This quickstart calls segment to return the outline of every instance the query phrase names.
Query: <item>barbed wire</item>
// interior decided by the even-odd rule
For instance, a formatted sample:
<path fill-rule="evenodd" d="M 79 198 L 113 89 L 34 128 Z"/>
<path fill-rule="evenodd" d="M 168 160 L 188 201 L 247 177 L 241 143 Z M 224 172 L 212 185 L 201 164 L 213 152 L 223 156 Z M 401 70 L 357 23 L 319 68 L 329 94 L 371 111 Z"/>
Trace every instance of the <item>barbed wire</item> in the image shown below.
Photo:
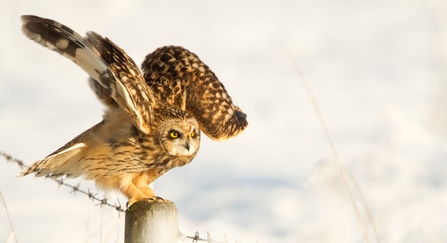
<path fill-rule="evenodd" d="M 207 232 L 207 236 L 205 240 L 205 238 L 201 238 L 198 231 L 196 231 L 194 236 L 187 236 L 183 235 L 179 230 L 179 238 L 183 241 L 186 239 L 192 239 L 192 243 L 202 242 L 215 243 L 228 243 L 228 239 L 226 235 L 224 235 L 224 237 L 223 241 L 217 241 L 212 239 L 209 232 Z"/>
<path fill-rule="evenodd" d="M 119 201 L 115 204 L 109 203 L 107 198 L 101 198 L 97 197 L 97 193 L 92 193 L 89 188 L 87 191 L 80 189 L 80 183 L 79 183 L 75 186 L 72 185 L 67 183 L 61 178 L 58 179 L 49 177 L 44 177 L 50 179 L 58 183 L 58 187 L 63 186 L 67 187 L 71 189 L 70 193 L 76 195 L 76 193 L 80 193 L 86 195 L 91 200 L 97 202 L 96 206 L 97 205 L 102 206 L 108 206 L 113 208 L 119 212 L 125 212 L 125 211 L 122 207 Z M 22 161 L 2 151 L 0 151 L 0 156 L 4 157 L 5 158 L 7 162 L 11 162 L 15 163 L 22 169 L 29 167 Z"/>
<path fill-rule="evenodd" d="M 113 204 L 109 203 L 107 198 L 102 198 L 96 197 L 97 193 L 92 193 L 89 188 L 87 191 L 80 189 L 80 182 L 75 186 L 64 182 L 62 178 L 57 179 L 49 177 L 44 177 L 54 181 L 58 183 L 58 187 L 63 186 L 67 187 L 71 189 L 70 194 L 73 193 L 75 196 L 77 192 L 86 195 L 90 200 L 98 202 L 96 205 L 103 206 L 108 206 L 113 208 L 119 212 L 126 212 L 121 206 L 120 202 L 118 200 L 117 204 Z M 217 241 L 211 238 L 209 231 L 206 238 L 201 238 L 198 231 L 195 232 L 194 236 L 189 236 L 182 234 L 179 229 L 178 234 L 178 238 L 184 241 L 188 239 L 192 239 L 192 243 L 202 242 L 213 243 L 228 243 L 228 239 L 225 234 L 223 241 Z M 21 160 L 16 158 L 15 158 L 9 154 L 2 151 L 0 151 L 0 156 L 4 158 L 8 163 L 11 162 L 16 164 L 22 169 L 29 167 Z"/>

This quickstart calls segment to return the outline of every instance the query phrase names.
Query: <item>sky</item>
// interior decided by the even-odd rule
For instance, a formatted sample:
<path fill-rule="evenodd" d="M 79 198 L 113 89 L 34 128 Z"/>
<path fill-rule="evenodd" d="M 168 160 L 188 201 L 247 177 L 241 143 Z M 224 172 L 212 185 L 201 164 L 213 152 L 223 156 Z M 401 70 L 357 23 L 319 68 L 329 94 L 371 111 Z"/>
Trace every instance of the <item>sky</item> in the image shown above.
<path fill-rule="evenodd" d="M 447 226 L 447 98 L 445 94 L 447 73 L 447 5 L 441 0 L 315 1 L 121 1 L 0 1 L 0 26 L 3 32 L 0 49 L 0 150 L 29 164 L 43 158 L 101 120 L 103 108 L 89 88 L 86 74 L 70 61 L 28 40 L 21 32 L 20 14 L 32 14 L 56 20 L 83 34 L 91 30 L 109 38 L 126 51 L 139 64 L 147 54 L 164 45 L 180 45 L 197 54 L 216 74 L 238 106 L 247 114 L 249 125 L 243 135 L 223 143 L 215 142 L 203 136 L 199 153 L 190 165 L 172 170 L 154 182 L 155 194 L 174 202 L 179 212 L 179 229 L 189 236 L 198 230 L 204 237 L 207 231 L 218 241 L 225 236 L 232 242 L 447 242 Z M 123 242 L 124 215 L 107 206 L 100 207 L 83 195 L 70 193 L 70 188 L 60 187 L 53 181 L 31 176 L 16 178 L 21 169 L 0 157 L 0 189 L 5 203 L 0 202 L 0 242 L 12 242 L 6 207 L 18 242 Z M 91 182 L 80 179 L 67 182 L 86 190 L 97 191 Z M 313 99 L 319 108 L 334 146 L 330 146 Z M 127 202 L 123 195 L 107 194 L 110 202 Z M 343 170 L 341 175 L 336 157 Z M 297 69 L 307 82 L 307 87 Z"/>

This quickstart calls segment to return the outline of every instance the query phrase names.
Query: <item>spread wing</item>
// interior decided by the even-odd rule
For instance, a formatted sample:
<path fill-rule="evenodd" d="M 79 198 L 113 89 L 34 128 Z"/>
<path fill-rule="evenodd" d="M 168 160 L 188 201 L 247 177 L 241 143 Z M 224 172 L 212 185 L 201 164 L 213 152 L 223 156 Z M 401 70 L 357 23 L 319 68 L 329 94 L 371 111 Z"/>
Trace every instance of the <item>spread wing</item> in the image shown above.
<path fill-rule="evenodd" d="M 113 108 L 119 105 L 132 119 L 134 125 L 143 133 L 149 133 L 153 117 L 152 109 L 155 102 L 153 93 L 146 84 L 140 71 L 132 59 L 120 48 L 111 41 L 93 32 L 88 32 L 86 37 L 84 38 L 68 27 L 53 20 L 29 15 L 25 15 L 21 17 L 23 23 L 22 28 L 23 33 L 30 39 L 49 49 L 57 52 L 73 61 L 86 72 L 90 77 L 90 83 L 98 98 L 108 107 Z"/>
<path fill-rule="evenodd" d="M 209 67 L 202 62 L 197 55 L 184 48 L 175 46 L 166 46 L 158 49 L 146 56 L 142 66 L 144 77 L 147 83 L 152 89 L 156 97 L 160 100 L 176 106 L 185 111 L 193 115 L 198 122 L 201 130 L 209 137 L 215 140 L 222 141 L 227 140 L 240 134 L 247 126 L 246 114 L 238 107 L 234 105 L 231 98 L 223 85 Z"/>

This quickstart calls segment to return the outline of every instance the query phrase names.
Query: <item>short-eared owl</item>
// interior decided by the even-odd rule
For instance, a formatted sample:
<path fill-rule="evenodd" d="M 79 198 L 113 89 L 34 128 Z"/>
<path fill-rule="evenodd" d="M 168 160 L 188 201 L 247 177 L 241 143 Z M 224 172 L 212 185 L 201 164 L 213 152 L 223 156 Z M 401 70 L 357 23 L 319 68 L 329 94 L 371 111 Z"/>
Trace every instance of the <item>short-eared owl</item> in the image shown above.
<path fill-rule="evenodd" d="M 58 177 L 65 176 L 71 178 L 82 176 L 95 182 L 98 187 L 107 190 L 119 189 L 129 199 L 129 203 L 155 197 L 154 192 L 147 185 L 172 168 L 188 164 L 195 157 L 200 145 L 200 130 L 212 139 L 220 141 L 227 140 L 241 133 L 247 126 L 246 116 L 239 107 L 235 106 L 227 92 L 214 73 L 193 53 L 181 47 L 173 46 L 162 47 L 147 55 L 142 65 L 142 74 L 131 58 L 108 38 L 104 38 L 94 32 L 88 32 L 84 38 L 70 28 L 53 20 L 27 15 L 21 17 L 23 22 L 22 30 L 28 38 L 72 60 L 90 76 L 89 83 L 98 98 L 106 107 L 102 121 L 87 130 L 45 158 L 36 162 L 21 172 L 22 176 L 33 173 L 37 176 Z"/>

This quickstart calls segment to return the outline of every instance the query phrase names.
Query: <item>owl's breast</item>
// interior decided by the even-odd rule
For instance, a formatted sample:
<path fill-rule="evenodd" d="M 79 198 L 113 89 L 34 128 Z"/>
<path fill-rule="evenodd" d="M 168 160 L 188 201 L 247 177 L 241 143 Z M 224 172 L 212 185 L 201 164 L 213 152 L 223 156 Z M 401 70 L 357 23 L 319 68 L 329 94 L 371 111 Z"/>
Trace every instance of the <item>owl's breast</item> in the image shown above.
<path fill-rule="evenodd" d="M 190 155 L 186 156 L 182 156 L 174 155 L 168 152 L 165 148 L 158 143 L 157 144 L 157 140 L 154 136 L 146 135 L 139 138 L 137 143 L 135 144 L 134 155 L 139 162 L 138 163 L 143 167 L 147 169 L 156 168 L 162 169 L 169 170 L 175 167 L 183 166 L 189 163 L 193 160 L 197 153 L 197 151 Z"/>

